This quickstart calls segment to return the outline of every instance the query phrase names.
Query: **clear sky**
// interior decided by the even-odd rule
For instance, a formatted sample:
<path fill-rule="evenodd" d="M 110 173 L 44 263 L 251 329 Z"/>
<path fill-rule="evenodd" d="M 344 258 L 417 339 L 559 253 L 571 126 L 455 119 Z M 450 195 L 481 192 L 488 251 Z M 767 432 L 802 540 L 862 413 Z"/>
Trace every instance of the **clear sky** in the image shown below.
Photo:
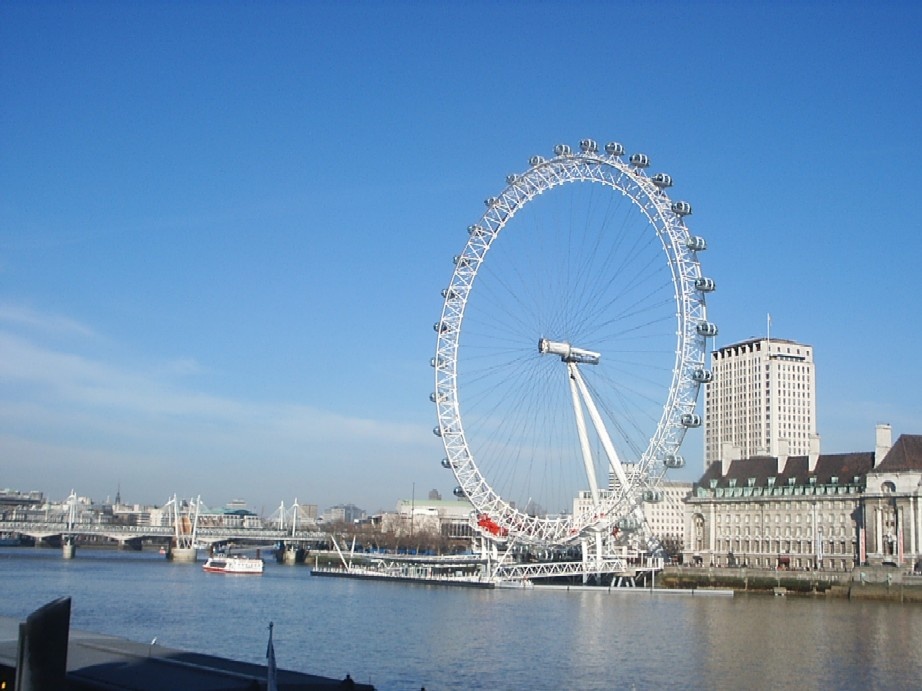
<path fill-rule="evenodd" d="M 161 503 L 174 493 L 219 505 L 237 496 L 268 514 L 282 501 L 328 505 L 351 501 L 372 512 L 434 488 L 449 496 L 455 480 L 440 466 L 441 442 L 433 436 L 432 357 L 443 289 L 485 198 L 502 190 L 506 174 L 526 169 L 529 157 L 588 136 L 646 153 L 676 180 L 672 196 L 693 202 L 689 227 L 709 240 L 703 268 L 719 282 L 708 312 L 721 329 L 717 345 L 763 335 L 771 312 L 772 335 L 812 344 L 817 364 L 819 429 L 823 452 L 873 450 L 875 423 L 891 422 L 895 433 L 922 433 L 922 289 L 920 285 L 922 156 L 922 5 L 916 2 L 829 2 L 297 2 L 1 3 L 0 8 L 0 488 L 39 489 L 58 499 L 73 489 L 102 501 L 120 488 L 125 501 Z M 701 472 L 701 433 L 686 437 L 687 480 Z"/>

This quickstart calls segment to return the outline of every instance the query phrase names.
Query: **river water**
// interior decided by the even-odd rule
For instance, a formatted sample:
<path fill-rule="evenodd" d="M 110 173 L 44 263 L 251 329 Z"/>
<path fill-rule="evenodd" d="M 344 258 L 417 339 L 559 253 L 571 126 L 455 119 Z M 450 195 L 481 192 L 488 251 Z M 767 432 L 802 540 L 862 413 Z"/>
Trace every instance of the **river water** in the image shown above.
<path fill-rule="evenodd" d="M 73 561 L 62 560 L 59 549 L 0 548 L 0 615 L 19 617 L 60 596 L 72 596 L 72 627 L 167 646 L 264 664 L 268 623 L 273 620 L 275 649 L 279 667 L 337 678 L 349 674 L 382 690 L 497 689 L 731 689 L 743 688 L 872 689 L 922 689 L 922 606 L 760 596 L 716 597 L 598 591 L 481 590 L 311 577 L 308 568 L 268 563 L 263 577 L 205 574 L 199 566 L 173 564 L 156 554 L 81 549 Z"/>

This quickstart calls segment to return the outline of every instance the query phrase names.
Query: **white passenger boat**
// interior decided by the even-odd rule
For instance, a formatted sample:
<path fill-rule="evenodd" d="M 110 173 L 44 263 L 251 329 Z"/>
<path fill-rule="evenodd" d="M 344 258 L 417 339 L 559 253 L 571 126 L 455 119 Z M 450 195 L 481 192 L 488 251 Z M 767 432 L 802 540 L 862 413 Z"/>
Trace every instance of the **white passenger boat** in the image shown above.
<path fill-rule="evenodd" d="M 215 555 L 208 558 L 203 567 L 206 572 L 232 574 L 262 574 L 264 569 L 264 562 L 261 558 L 257 558 L 234 555 Z"/>

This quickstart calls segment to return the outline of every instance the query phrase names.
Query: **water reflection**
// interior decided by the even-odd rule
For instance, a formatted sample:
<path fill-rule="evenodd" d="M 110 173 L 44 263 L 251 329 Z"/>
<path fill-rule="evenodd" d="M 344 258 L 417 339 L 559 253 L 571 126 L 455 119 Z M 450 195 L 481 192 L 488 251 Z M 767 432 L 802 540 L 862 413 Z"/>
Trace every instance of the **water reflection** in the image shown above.
<path fill-rule="evenodd" d="M 263 664 L 268 620 L 275 621 L 275 647 L 280 666 L 340 678 L 347 672 L 382 689 L 560 689 L 915 688 L 922 674 L 918 643 L 922 638 L 922 606 L 756 596 L 727 598 L 597 592 L 486 591 L 311 578 L 305 568 L 268 564 L 264 577 L 232 577 L 204 574 L 199 567 L 171 564 L 155 555 L 110 554 L 102 558 L 85 551 L 69 562 L 52 550 L 0 549 L 0 614 L 19 617 L 62 594 L 73 596 L 73 627 L 149 642 L 155 635 L 163 645 L 227 656 Z"/>

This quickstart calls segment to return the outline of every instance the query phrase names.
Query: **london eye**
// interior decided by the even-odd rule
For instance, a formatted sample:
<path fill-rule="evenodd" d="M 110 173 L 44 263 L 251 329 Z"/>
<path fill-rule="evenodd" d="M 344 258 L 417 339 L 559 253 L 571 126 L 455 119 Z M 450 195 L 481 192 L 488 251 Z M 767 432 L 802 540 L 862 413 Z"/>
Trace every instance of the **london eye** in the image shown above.
<path fill-rule="evenodd" d="M 478 528 L 488 537 L 540 545 L 567 545 L 594 533 L 598 541 L 644 529 L 643 504 L 662 500 L 661 484 L 666 472 L 685 464 L 679 450 L 686 432 L 702 423 L 696 411 L 697 391 L 711 376 L 705 365 L 706 339 L 717 334 L 717 327 L 707 319 L 705 297 L 716 283 L 702 272 L 698 259 L 707 243 L 685 225 L 692 210 L 689 202 L 670 199 L 671 177 L 664 173 L 648 174 L 650 159 L 643 153 L 626 154 L 623 145 L 583 139 L 576 151 L 561 143 L 550 157 L 533 156 L 524 172 L 507 176 L 503 189 L 485 200 L 485 212 L 471 225 L 444 292 L 434 359 L 436 428 L 446 451 L 442 463 L 457 479 L 456 493 L 474 504 Z"/>

